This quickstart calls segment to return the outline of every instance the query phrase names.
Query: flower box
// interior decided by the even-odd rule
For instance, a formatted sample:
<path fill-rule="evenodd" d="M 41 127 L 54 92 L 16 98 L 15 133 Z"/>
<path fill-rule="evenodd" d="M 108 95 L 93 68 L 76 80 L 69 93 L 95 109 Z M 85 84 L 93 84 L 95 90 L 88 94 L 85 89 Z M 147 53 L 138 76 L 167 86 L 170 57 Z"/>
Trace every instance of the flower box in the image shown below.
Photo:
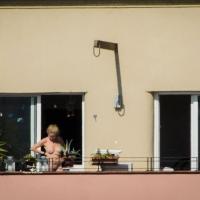
<path fill-rule="evenodd" d="M 92 165 L 98 165 L 98 166 L 106 164 L 107 165 L 114 165 L 118 164 L 119 155 L 115 153 L 114 153 L 110 150 L 109 149 L 102 151 L 104 150 L 98 149 L 97 149 L 96 153 L 92 155 L 92 160 L 91 158 Z"/>
<path fill-rule="evenodd" d="M 113 158 L 92 158 L 92 165 L 104 165 L 102 164 L 110 165 L 108 164 L 113 165 L 118 164 L 118 161 L 119 157 L 115 157 Z"/>

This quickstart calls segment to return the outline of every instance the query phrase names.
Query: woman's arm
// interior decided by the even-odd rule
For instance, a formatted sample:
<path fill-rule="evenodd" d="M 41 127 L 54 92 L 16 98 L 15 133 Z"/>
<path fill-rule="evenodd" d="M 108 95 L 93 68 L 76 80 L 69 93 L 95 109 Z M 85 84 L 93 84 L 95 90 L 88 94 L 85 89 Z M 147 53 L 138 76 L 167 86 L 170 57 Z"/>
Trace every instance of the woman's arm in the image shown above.
<path fill-rule="evenodd" d="M 41 152 L 41 147 L 44 146 L 45 142 L 46 144 L 46 138 L 43 139 L 36 144 L 35 144 L 31 147 L 31 151 L 34 151 L 36 153 L 45 154 L 42 150 Z"/>

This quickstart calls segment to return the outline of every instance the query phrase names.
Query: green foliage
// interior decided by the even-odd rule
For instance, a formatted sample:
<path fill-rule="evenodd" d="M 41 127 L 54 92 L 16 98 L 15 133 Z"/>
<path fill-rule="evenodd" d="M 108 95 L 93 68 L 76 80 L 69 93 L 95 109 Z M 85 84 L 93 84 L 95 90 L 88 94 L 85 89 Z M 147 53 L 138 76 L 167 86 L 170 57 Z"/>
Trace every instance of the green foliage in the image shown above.
<path fill-rule="evenodd" d="M 71 150 L 71 145 L 73 140 L 71 139 L 70 141 L 66 140 L 65 150 L 65 154 L 70 154 Z"/>
<path fill-rule="evenodd" d="M 80 156 L 80 150 L 76 150 L 73 148 L 70 153 L 78 156 L 79 154 Z"/>
<path fill-rule="evenodd" d="M 118 155 L 112 154 L 111 154 L 108 149 L 106 152 L 107 153 L 101 153 L 99 149 L 98 149 L 96 153 L 92 155 L 92 159 L 117 159 L 120 157 Z"/>
<path fill-rule="evenodd" d="M 7 151 L 4 147 L 6 143 L 2 141 L 0 141 L 0 159 L 4 156 L 6 156 L 4 155 L 8 152 Z"/>
<path fill-rule="evenodd" d="M 24 157 L 24 160 L 27 162 L 36 162 L 36 158 L 34 157 L 29 153 L 30 154 L 26 154 Z"/>
<path fill-rule="evenodd" d="M 71 139 L 70 141 L 66 140 L 66 143 L 64 149 L 64 154 L 65 156 L 69 156 L 75 159 L 77 157 L 80 155 L 80 150 L 76 150 L 73 148 L 74 149 L 71 148 L 72 142 L 74 140 Z"/>

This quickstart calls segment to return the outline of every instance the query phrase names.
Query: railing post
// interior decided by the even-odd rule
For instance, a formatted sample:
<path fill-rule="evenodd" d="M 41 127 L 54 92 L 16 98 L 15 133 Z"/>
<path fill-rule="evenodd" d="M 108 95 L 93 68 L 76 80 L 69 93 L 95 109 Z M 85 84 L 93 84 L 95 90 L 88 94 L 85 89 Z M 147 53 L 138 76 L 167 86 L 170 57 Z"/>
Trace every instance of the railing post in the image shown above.
<path fill-rule="evenodd" d="M 149 157 L 147 157 L 147 171 L 149 171 Z"/>

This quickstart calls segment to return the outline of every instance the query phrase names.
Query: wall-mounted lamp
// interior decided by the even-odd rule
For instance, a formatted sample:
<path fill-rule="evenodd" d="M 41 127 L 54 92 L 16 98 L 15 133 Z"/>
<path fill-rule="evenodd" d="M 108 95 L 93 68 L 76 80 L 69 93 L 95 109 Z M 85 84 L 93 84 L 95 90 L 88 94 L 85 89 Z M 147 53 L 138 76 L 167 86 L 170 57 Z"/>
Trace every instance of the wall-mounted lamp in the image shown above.
<path fill-rule="evenodd" d="M 116 68 L 117 80 L 118 89 L 118 93 L 115 100 L 114 105 L 115 110 L 119 111 L 123 109 L 124 109 L 123 99 L 122 90 L 121 75 L 120 70 L 120 66 L 118 50 L 118 44 L 116 43 L 103 41 L 99 40 L 95 40 L 94 43 L 93 49 L 93 53 L 95 57 L 99 57 L 100 55 L 100 50 L 103 49 L 110 50 L 114 51 L 115 55 Z M 95 50 L 98 49 L 97 51 Z"/>

